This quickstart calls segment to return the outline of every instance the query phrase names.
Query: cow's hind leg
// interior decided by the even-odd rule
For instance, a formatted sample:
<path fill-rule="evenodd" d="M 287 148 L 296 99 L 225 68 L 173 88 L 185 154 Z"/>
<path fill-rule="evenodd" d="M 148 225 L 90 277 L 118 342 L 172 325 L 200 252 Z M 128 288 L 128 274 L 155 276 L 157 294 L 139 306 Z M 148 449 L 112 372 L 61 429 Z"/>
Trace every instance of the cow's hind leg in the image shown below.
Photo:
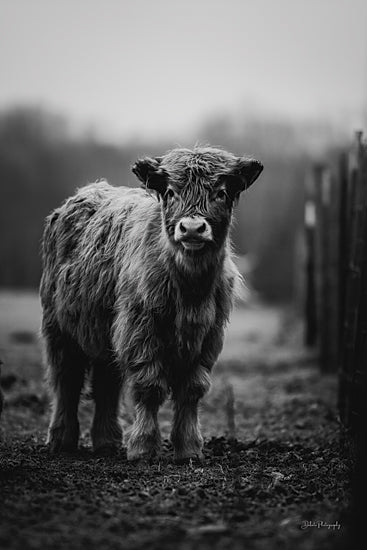
<path fill-rule="evenodd" d="M 47 442 L 51 452 L 72 452 L 77 449 L 79 436 L 78 407 L 81 390 L 83 386 L 86 369 L 88 365 L 88 359 L 77 344 L 70 338 L 56 331 L 51 334 L 44 334 L 46 346 L 46 356 L 48 367 L 48 378 L 52 396 L 52 413 Z"/>
<path fill-rule="evenodd" d="M 122 384 L 121 372 L 111 360 L 110 362 L 100 363 L 93 364 L 93 377 L 92 381 L 93 391 L 93 395 L 95 402 L 95 410 L 92 428 L 92 439 L 94 451 L 101 453 L 107 453 L 112 452 L 119 448 L 122 442 L 122 429 L 119 420 L 119 416 L 120 396 Z"/>
<path fill-rule="evenodd" d="M 151 459 L 159 453 L 161 445 L 161 438 L 159 429 L 157 416 L 159 407 L 163 403 L 167 396 L 168 391 L 167 384 L 162 375 L 162 371 L 160 365 L 156 364 L 152 364 L 146 366 L 139 372 L 131 376 L 130 381 L 135 407 L 135 421 L 130 432 L 127 447 L 127 455 L 129 460 L 146 459 Z"/>
<path fill-rule="evenodd" d="M 198 411 L 199 401 L 208 390 L 210 386 L 210 378 L 208 369 L 200 368 L 186 380 L 182 380 L 179 384 L 176 382 L 173 387 L 174 414 L 173 425 L 171 435 L 171 440 L 174 447 L 175 457 L 176 461 L 185 461 L 192 458 L 203 459 L 202 449 L 203 445 L 203 439 L 201 435 L 199 422 Z"/>

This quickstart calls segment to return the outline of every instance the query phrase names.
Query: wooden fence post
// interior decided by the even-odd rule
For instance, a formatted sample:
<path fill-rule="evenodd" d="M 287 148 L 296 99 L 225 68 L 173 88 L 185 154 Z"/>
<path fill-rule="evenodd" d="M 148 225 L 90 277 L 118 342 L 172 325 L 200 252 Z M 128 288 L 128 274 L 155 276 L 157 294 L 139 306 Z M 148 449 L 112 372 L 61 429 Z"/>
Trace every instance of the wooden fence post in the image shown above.
<path fill-rule="evenodd" d="M 338 410 L 343 421 L 346 408 L 346 394 L 347 390 L 346 385 L 346 378 L 343 366 L 343 352 L 345 323 L 346 301 L 347 275 L 349 252 L 350 249 L 349 236 L 350 229 L 348 212 L 350 207 L 348 202 L 350 197 L 348 190 L 349 182 L 348 159 L 347 153 L 343 152 L 339 156 L 338 174 L 340 185 L 339 220 L 339 264 L 338 268 L 339 276 L 339 295 L 338 300 L 339 304 L 338 327 L 338 340 L 339 344 L 338 353 L 339 357 L 338 396 Z"/>
<path fill-rule="evenodd" d="M 359 191 L 359 201 L 356 205 L 357 217 L 356 226 L 355 260 L 355 267 L 358 271 L 358 279 L 359 292 L 357 309 L 356 330 L 354 346 L 353 370 L 351 382 L 350 413 L 350 423 L 352 428 L 359 434 L 365 429 L 366 414 L 367 385 L 366 381 L 367 371 L 367 281 L 366 282 L 367 274 L 367 143 L 362 142 L 362 132 L 358 137 L 358 172 L 357 187 Z"/>
<path fill-rule="evenodd" d="M 325 350 L 325 371 L 330 372 L 337 372 L 338 368 L 339 348 L 339 310 L 340 306 L 339 295 L 340 276 L 339 265 L 339 234 L 340 230 L 339 221 L 340 189 L 340 182 L 334 171 L 330 170 L 323 176 L 329 181 L 323 183 L 328 185 L 328 228 L 326 246 L 328 250 L 326 269 L 326 280 L 325 285 L 328 289 L 327 296 L 327 301 L 325 305 L 325 322 L 327 329 L 327 346 Z"/>
<path fill-rule="evenodd" d="M 366 321 L 362 303 L 365 298 L 366 259 L 367 205 L 367 146 L 362 143 L 362 133 L 358 132 L 356 136 L 356 144 L 350 157 L 348 195 L 348 208 L 347 223 L 350 228 L 349 235 L 349 245 L 348 264 L 346 278 L 346 290 L 344 336 L 343 343 L 341 387 L 339 393 L 340 414 L 343 421 L 347 426 L 357 429 L 362 407 L 366 398 L 365 391 L 365 339 Z M 362 383 L 364 378 L 364 390 Z"/>
<path fill-rule="evenodd" d="M 315 346 L 317 342 L 317 309 L 316 293 L 315 270 L 315 241 L 316 219 L 315 190 L 314 179 L 309 173 L 306 177 L 305 188 L 306 186 L 306 198 L 304 215 L 305 233 L 305 268 L 306 272 L 305 281 L 306 286 L 305 293 L 305 317 L 306 321 L 305 330 L 305 345 L 309 347 Z"/>
<path fill-rule="evenodd" d="M 338 225 L 337 221 L 338 211 L 339 187 L 336 179 L 329 168 L 320 164 L 315 166 L 313 172 L 316 227 L 315 236 L 315 284 L 318 345 L 321 371 L 326 372 L 336 370 L 338 353 L 338 268 Z"/>

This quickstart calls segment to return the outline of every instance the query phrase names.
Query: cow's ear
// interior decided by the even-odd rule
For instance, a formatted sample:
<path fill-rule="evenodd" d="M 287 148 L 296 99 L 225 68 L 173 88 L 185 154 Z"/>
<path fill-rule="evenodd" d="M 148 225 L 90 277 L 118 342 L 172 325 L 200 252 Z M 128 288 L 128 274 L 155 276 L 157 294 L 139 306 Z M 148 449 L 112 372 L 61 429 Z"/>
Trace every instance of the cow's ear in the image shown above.
<path fill-rule="evenodd" d="M 162 158 L 158 157 L 152 158 L 147 157 L 143 159 L 138 159 L 132 168 L 132 171 L 138 178 L 142 182 L 144 187 L 150 189 L 155 190 L 158 194 L 162 195 L 165 193 L 167 186 L 167 174 L 160 166 Z"/>
<path fill-rule="evenodd" d="M 238 159 L 234 167 L 229 170 L 225 176 L 227 191 L 233 200 L 234 199 L 238 198 L 239 194 L 250 187 L 254 183 L 261 173 L 263 169 L 263 164 L 259 161 L 255 159 L 242 157 Z"/>

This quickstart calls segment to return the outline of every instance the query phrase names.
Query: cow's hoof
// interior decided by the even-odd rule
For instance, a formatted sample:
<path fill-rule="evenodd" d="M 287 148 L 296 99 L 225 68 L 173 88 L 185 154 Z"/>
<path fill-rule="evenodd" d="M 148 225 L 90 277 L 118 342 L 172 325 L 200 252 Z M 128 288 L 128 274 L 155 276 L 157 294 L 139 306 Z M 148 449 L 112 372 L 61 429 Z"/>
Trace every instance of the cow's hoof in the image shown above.
<path fill-rule="evenodd" d="M 122 433 L 120 433 L 118 437 L 111 437 L 113 438 L 105 437 L 96 437 L 92 432 L 92 440 L 93 450 L 95 454 L 102 455 L 106 456 L 114 454 L 121 448 L 122 444 Z"/>
<path fill-rule="evenodd" d="M 64 425 L 58 427 L 54 427 L 50 429 L 48 438 L 47 443 L 48 448 L 51 454 L 66 453 L 74 453 L 78 450 L 79 428 L 69 429 L 65 429 Z"/>
<path fill-rule="evenodd" d="M 159 458 L 159 454 L 157 450 L 141 451 L 142 450 L 133 449 L 129 449 L 128 447 L 127 452 L 127 457 L 128 461 L 138 463 L 148 463 L 150 464 L 155 461 Z"/>
<path fill-rule="evenodd" d="M 154 458 L 150 455 L 145 454 L 145 455 L 136 456 L 132 456 L 132 455 L 128 453 L 127 456 L 127 460 L 132 464 L 136 466 L 140 466 L 142 467 L 149 466 L 154 460 Z"/>
<path fill-rule="evenodd" d="M 99 457 L 106 457 L 116 455 L 121 447 L 120 445 L 112 444 L 104 444 L 94 448 L 94 454 Z"/>
<path fill-rule="evenodd" d="M 159 448 L 155 447 L 147 449 L 148 448 L 141 448 L 133 446 L 128 445 L 127 450 L 127 457 L 128 461 L 135 462 L 144 462 L 151 463 L 158 459 L 160 453 Z"/>
<path fill-rule="evenodd" d="M 127 446 L 127 459 L 130 461 L 146 461 L 151 462 L 159 455 L 161 447 L 161 441 L 160 434 L 156 432 L 146 434 L 140 434 L 138 435 L 132 434 L 128 437 Z"/>
<path fill-rule="evenodd" d="M 117 420 L 113 418 L 111 419 L 106 419 L 104 417 L 102 422 L 101 418 L 95 418 L 91 430 L 91 436 L 94 453 L 106 456 L 113 454 L 121 448 L 123 435 L 121 426 Z"/>
<path fill-rule="evenodd" d="M 204 460 L 204 456 L 201 450 L 199 451 L 190 451 L 184 452 L 186 451 L 175 452 L 174 459 L 177 464 L 188 464 L 192 463 L 201 464 Z"/>

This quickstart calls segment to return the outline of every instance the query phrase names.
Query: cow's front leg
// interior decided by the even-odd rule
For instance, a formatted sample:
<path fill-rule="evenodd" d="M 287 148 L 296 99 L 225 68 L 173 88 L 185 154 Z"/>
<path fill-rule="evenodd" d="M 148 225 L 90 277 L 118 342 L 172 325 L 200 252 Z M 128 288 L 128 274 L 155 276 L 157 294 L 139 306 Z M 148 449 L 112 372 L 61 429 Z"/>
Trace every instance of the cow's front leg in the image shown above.
<path fill-rule="evenodd" d="M 135 406 L 135 420 L 128 437 L 127 450 L 127 458 L 130 460 L 147 459 L 151 459 L 159 453 L 161 445 L 161 437 L 159 429 L 157 414 L 160 406 L 166 398 L 168 391 L 167 384 L 162 375 L 162 367 L 158 364 L 152 364 L 143 367 L 129 379 L 132 387 L 132 393 Z"/>
<path fill-rule="evenodd" d="M 203 459 L 203 453 L 202 455 L 203 439 L 200 430 L 199 418 L 198 411 L 199 401 L 209 389 L 210 385 L 210 371 L 200 366 L 188 379 L 175 386 L 173 391 L 174 411 L 173 425 L 171 435 L 171 440 L 174 447 L 176 461 L 184 461 L 193 458 Z"/>

